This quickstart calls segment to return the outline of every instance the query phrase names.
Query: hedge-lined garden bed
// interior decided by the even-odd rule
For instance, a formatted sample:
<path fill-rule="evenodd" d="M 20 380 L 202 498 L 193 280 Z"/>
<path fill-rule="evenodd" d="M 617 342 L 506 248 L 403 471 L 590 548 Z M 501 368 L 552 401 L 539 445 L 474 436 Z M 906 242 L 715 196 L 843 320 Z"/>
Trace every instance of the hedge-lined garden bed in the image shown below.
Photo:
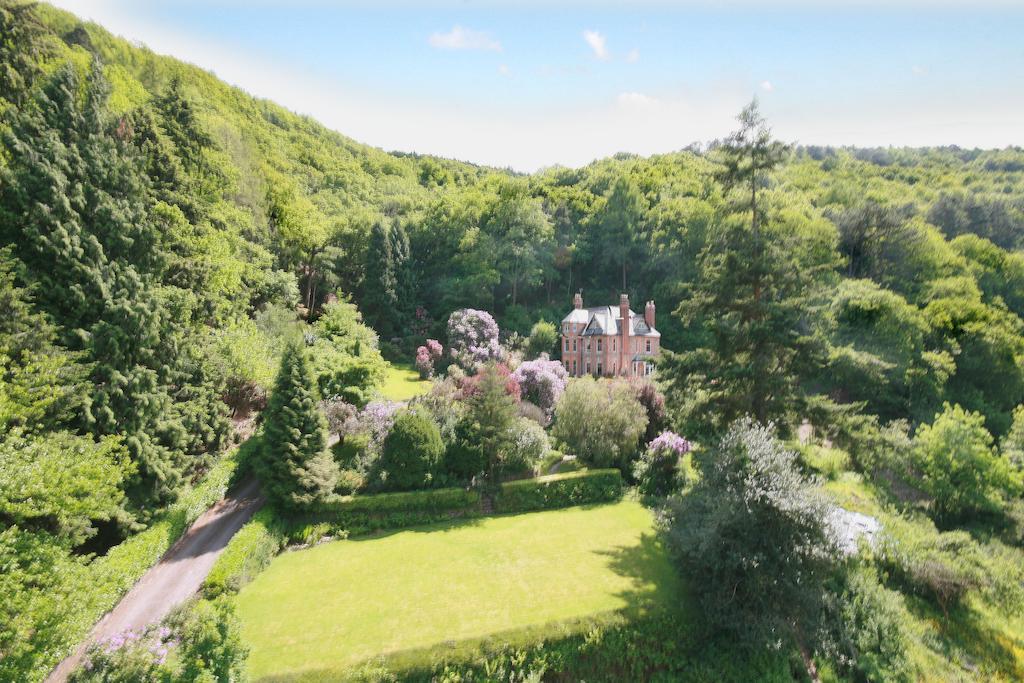
<path fill-rule="evenodd" d="M 495 511 L 501 513 L 525 512 L 566 507 L 576 505 L 610 502 L 620 499 L 623 492 L 623 482 L 620 472 L 616 469 L 604 469 L 553 474 L 532 479 L 509 482 L 502 484 L 494 503 Z"/>
<path fill-rule="evenodd" d="M 317 504 L 303 515 L 284 518 L 289 537 L 293 540 L 312 540 L 321 535 L 344 533 L 354 535 L 432 523 L 462 517 L 472 517 L 481 515 L 480 495 L 477 491 L 458 488 L 339 497 Z"/>

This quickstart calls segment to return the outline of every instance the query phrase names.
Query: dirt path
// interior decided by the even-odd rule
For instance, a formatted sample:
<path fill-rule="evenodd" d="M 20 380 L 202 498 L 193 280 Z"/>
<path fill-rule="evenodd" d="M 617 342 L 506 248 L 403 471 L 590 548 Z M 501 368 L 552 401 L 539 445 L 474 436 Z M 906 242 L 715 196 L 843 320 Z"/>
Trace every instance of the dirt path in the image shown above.
<path fill-rule="evenodd" d="M 235 534 L 264 502 L 257 481 L 251 478 L 200 516 L 186 532 L 122 599 L 119 603 L 96 624 L 88 638 L 48 676 L 47 683 L 63 683 L 77 666 L 89 644 L 98 640 L 103 640 L 128 629 L 137 630 L 162 619 L 176 606 L 188 599 L 198 590 L 220 553 Z"/>

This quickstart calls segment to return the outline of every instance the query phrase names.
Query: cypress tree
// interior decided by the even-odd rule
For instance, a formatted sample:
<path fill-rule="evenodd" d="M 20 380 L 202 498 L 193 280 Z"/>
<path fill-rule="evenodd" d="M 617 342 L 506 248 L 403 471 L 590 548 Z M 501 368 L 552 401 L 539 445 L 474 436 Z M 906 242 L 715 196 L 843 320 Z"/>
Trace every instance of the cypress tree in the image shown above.
<path fill-rule="evenodd" d="M 394 335 L 395 330 L 393 317 L 398 303 L 398 289 L 391 231 L 385 223 L 377 222 L 372 229 L 366 259 L 366 268 L 361 305 L 365 318 L 381 337 L 386 339 Z"/>
<path fill-rule="evenodd" d="M 337 467 L 326 448 L 327 438 L 326 421 L 318 406 L 319 399 L 315 386 L 315 379 L 301 340 L 296 339 L 289 342 L 284 351 L 274 390 L 264 415 L 265 419 L 263 449 L 258 468 L 264 491 L 271 503 L 285 509 L 297 509 L 307 506 L 331 493 L 337 481 Z"/>
<path fill-rule="evenodd" d="M 395 307 L 391 309 L 392 327 L 396 333 L 402 333 L 402 321 L 409 319 L 413 312 L 412 305 L 415 295 L 415 287 L 413 266 L 409 239 L 406 231 L 400 222 L 396 220 L 390 232 L 391 248 L 395 274 Z"/>

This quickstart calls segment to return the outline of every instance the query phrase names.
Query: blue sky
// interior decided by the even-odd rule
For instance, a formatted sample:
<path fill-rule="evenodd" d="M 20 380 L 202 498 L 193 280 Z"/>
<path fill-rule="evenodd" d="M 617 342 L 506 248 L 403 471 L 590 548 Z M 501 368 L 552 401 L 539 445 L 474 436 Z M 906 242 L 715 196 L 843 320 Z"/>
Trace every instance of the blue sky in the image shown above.
<path fill-rule="evenodd" d="M 553 164 L 576 166 L 618 151 L 652 154 L 719 137 L 733 129 L 735 112 L 756 94 L 779 137 L 808 144 L 1005 146 L 1024 142 L 1024 4 L 1007 2 L 802 2 L 648 3 L 524 2 L 280 2 L 224 0 L 173 2 L 131 2 L 127 0 L 57 0 L 57 4 L 133 40 L 211 70 L 229 82 L 315 118 L 357 140 L 388 149 L 425 152 L 527 171 Z"/>

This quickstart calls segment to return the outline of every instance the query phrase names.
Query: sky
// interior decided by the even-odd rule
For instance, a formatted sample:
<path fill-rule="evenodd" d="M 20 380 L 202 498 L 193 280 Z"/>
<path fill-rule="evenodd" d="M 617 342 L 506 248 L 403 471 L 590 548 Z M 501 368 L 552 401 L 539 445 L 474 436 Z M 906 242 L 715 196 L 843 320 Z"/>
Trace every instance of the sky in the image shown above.
<path fill-rule="evenodd" d="M 551 165 L 578 166 L 618 152 L 656 154 L 723 137 L 735 127 L 735 114 L 755 95 L 778 138 L 803 144 L 878 146 L 955 145 L 992 148 L 1024 143 L 1024 2 L 974 0 L 820 2 L 601 2 L 563 1 L 360 2 L 235 0 L 57 0 L 53 3 L 135 42 L 205 68 L 233 85 L 316 119 L 347 136 L 384 149 L 426 153 L 528 172 Z"/>

